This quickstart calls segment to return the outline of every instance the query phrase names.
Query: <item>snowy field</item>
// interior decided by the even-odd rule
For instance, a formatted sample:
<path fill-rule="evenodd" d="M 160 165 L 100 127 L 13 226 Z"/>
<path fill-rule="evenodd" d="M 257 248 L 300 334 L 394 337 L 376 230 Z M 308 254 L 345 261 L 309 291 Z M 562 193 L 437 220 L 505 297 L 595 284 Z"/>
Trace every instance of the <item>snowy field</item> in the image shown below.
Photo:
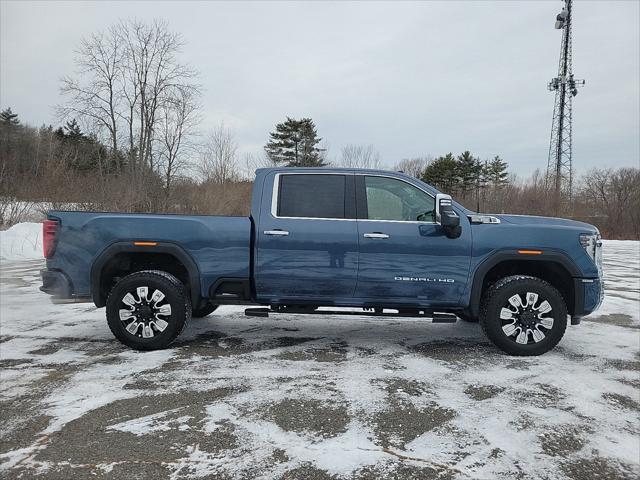
<path fill-rule="evenodd" d="M 602 310 L 569 329 L 557 349 L 537 358 L 510 358 L 491 346 L 475 323 L 430 324 L 418 319 L 404 319 L 281 315 L 266 319 L 245 317 L 241 308 L 222 308 L 206 319 L 194 320 L 172 349 L 144 354 L 128 350 L 111 337 L 102 310 L 88 304 L 54 305 L 39 291 L 40 245 L 36 237 L 39 227 L 22 224 L 0 235 L 0 478 L 76 478 L 343 479 L 608 479 L 637 478 L 640 473 L 640 242 L 606 242 L 604 251 L 607 292 Z"/>

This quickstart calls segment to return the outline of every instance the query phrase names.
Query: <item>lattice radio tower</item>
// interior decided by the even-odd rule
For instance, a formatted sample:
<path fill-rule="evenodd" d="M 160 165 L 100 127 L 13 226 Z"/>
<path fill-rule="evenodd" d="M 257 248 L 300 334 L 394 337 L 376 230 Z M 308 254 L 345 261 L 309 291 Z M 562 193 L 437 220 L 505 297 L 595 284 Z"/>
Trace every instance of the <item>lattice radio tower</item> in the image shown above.
<path fill-rule="evenodd" d="M 555 28 L 562 31 L 562 36 L 558 75 L 549 82 L 548 89 L 555 92 L 555 101 L 552 124 L 546 180 L 547 189 L 553 188 L 555 212 L 556 216 L 561 209 L 561 205 L 566 203 L 570 205 L 573 187 L 572 182 L 572 100 L 578 93 L 577 87 L 585 85 L 585 80 L 575 80 L 572 70 L 572 6 L 573 0 L 563 0 L 565 6 L 556 18 Z"/>

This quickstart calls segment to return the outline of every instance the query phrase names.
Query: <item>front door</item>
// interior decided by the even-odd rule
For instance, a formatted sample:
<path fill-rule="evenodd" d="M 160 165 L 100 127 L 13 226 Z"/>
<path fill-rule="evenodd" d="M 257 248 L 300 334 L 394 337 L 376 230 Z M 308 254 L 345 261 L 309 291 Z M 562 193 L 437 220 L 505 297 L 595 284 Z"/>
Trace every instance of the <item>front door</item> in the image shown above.
<path fill-rule="evenodd" d="M 276 173 L 266 179 L 260 219 L 256 234 L 257 250 L 255 266 L 256 290 L 258 300 L 284 304 L 288 300 L 320 300 L 325 303 L 353 298 L 357 278 L 358 258 L 358 235 L 355 214 L 355 197 L 354 176 L 350 174 L 293 173 Z M 274 196 L 270 202 L 267 197 L 270 190 Z"/>
<path fill-rule="evenodd" d="M 372 302 L 407 304 L 419 306 L 457 305 L 466 284 L 470 265 L 471 245 L 470 229 L 463 226 L 462 235 L 455 239 L 448 238 L 440 226 L 435 223 L 435 197 L 416 185 L 397 178 L 369 175 L 356 175 L 358 206 L 359 271 L 355 297 Z"/>

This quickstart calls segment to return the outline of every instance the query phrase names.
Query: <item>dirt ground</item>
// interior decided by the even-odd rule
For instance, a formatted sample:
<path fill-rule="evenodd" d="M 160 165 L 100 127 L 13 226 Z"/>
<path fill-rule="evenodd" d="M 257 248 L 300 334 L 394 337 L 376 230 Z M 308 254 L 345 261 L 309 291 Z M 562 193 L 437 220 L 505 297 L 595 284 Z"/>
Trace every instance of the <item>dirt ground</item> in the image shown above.
<path fill-rule="evenodd" d="M 89 304 L 53 305 L 38 290 L 40 261 L 4 262 L 1 272 L 0 349 L 0 474 L 1 478 L 275 479 L 456 479 L 460 478 L 605 479 L 636 479 L 640 473 L 640 332 L 635 314 L 627 308 L 586 319 L 580 326 L 570 327 L 558 348 L 538 358 L 516 358 L 503 355 L 484 338 L 478 325 L 461 322 L 451 325 L 431 324 L 419 319 L 280 315 L 266 319 L 245 317 L 241 308 L 222 308 L 205 319 L 193 320 L 172 349 L 145 353 L 130 351 L 111 337 L 103 313 Z M 614 281 L 610 293 L 616 295 Z"/>

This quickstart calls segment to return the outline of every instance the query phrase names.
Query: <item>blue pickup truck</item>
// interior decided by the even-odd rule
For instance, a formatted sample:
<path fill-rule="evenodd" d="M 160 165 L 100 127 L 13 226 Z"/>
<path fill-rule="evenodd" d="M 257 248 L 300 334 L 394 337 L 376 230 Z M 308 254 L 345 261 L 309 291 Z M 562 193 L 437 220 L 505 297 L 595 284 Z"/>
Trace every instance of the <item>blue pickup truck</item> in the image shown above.
<path fill-rule="evenodd" d="M 55 302 L 92 301 L 98 307 L 106 306 L 107 322 L 115 337 L 128 346 L 140 350 L 162 349 L 175 340 L 191 317 L 204 317 L 223 304 L 256 305 L 246 311 L 257 316 L 283 312 L 323 315 L 332 307 L 355 307 L 360 315 L 418 316 L 433 321 L 479 321 L 487 337 L 499 348 L 510 355 L 539 355 L 551 349 L 561 340 L 569 320 L 573 324 L 599 307 L 603 297 L 600 235 L 595 226 L 565 219 L 512 215 L 488 215 L 471 212 L 434 188 L 403 173 L 374 170 L 319 168 L 269 168 L 256 171 L 250 217 L 231 217 L 50 211 L 42 227 L 46 261 L 41 290 L 53 296 Z"/>

